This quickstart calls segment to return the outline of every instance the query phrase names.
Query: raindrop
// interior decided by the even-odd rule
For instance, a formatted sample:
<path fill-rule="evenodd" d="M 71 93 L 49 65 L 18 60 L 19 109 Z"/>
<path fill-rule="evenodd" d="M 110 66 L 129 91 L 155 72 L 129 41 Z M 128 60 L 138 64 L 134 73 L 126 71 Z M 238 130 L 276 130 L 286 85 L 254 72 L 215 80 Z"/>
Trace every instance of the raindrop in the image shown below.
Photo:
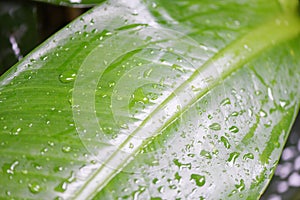
<path fill-rule="evenodd" d="M 229 129 L 230 132 L 235 133 L 239 132 L 239 131 L 238 127 L 234 126 L 231 126 Z"/>
<path fill-rule="evenodd" d="M 222 106 L 226 105 L 231 104 L 231 102 L 229 98 L 226 98 L 222 100 L 220 104 Z"/>
<path fill-rule="evenodd" d="M 244 155 L 243 158 L 244 160 L 253 159 L 254 159 L 254 155 L 252 153 L 248 153 Z"/>
<path fill-rule="evenodd" d="M 75 80 L 76 77 L 76 73 L 74 71 L 70 70 L 69 70 L 67 71 L 66 71 L 59 75 L 59 81 L 63 83 L 69 83 Z"/>
<path fill-rule="evenodd" d="M 181 169 L 186 168 L 191 169 L 191 163 L 181 163 L 178 159 L 174 159 L 173 162 L 173 163 Z"/>
<path fill-rule="evenodd" d="M 212 157 L 211 153 L 205 150 L 202 150 L 200 153 L 200 155 L 208 159 L 212 159 Z"/>
<path fill-rule="evenodd" d="M 134 148 L 134 144 L 132 143 L 130 143 L 129 146 L 130 149 L 133 149 Z"/>
<path fill-rule="evenodd" d="M 245 188 L 245 184 L 243 179 L 241 179 L 239 184 L 235 185 L 235 186 L 240 192 L 244 190 Z"/>
<path fill-rule="evenodd" d="M 36 194 L 40 192 L 41 192 L 42 189 L 40 185 L 34 182 L 35 183 L 29 183 L 28 186 L 30 192 L 34 194 Z"/>
<path fill-rule="evenodd" d="M 71 151 L 71 147 L 69 146 L 63 146 L 62 149 L 63 152 L 66 153 L 70 152 Z"/>
<path fill-rule="evenodd" d="M 239 157 L 240 153 L 236 152 L 232 152 L 229 157 L 227 161 L 232 162 L 234 164 L 237 158 Z"/>
<path fill-rule="evenodd" d="M 177 171 L 175 174 L 175 181 L 176 179 L 179 183 L 181 179 L 182 178 Z"/>
<path fill-rule="evenodd" d="M 284 109 L 286 109 L 286 107 L 291 103 L 287 100 L 284 100 L 280 99 L 279 102 L 280 107 Z"/>
<path fill-rule="evenodd" d="M 227 138 L 223 136 L 221 136 L 221 140 L 223 143 L 225 147 L 225 148 L 229 149 L 231 146 Z"/>
<path fill-rule="evenodd" d="M 115 82 L 114 81 L 110 81 L 109 83 L 108 81 L 108 85 L 110 88 L 115 86 Z"/>
<path fill-rule="evenodd" d="M 271 88 L 268 88 L 268 95 L 270 100 L 274 101 L 273 93 L 272 92 Z"/>
<path fill-rule="evenodd" d="M 56 187 L 55 186 L 55 191 L 60 192 L 65 192 L 67 188 L 68 185 L 67 182 L 64 181 L 61 183 Z"/>
<path fill-rule="evenodd" d="M 214 123 L 210 125 L 209 124 L 209 128 L 212 130 L 217 131 L 221 130 L 221 125 L 218 123 Z"/>
<path fill-rule="evenodd" d="M 265 112 L 262 108 L 259 112 L 259 115 L 262 117 L 267 117 L 267 115 L 266 110 Z"/>
<path fill-rule="evenodd" d="M 173 64 L 172 67 L 173 70 L 178 70 L 176 71 L 184 72 L 184 71 L 183 67 L 180 66 L 176 64 Z"/>
<path fill-rule="evenodd" d="M 239 115 L 240 114 L 236 111 L 233 112 L 229 115 L 235 117 Z"/>
<path fill-rule="evenodd" d="M 15 161 L 11 164 L 4 164 L 2 167 L 2 171 L 5 173 L 10 174 L 14 174 L 15 167 L 19 164 L 19 161 Z"/>
<path fill-rule="evenodd" d="M 201 187 L 206 183 L 205 176 L 204 176 L 197 174 L 191 174 L 190 180 L 194 180 L 197 186 Z"/>

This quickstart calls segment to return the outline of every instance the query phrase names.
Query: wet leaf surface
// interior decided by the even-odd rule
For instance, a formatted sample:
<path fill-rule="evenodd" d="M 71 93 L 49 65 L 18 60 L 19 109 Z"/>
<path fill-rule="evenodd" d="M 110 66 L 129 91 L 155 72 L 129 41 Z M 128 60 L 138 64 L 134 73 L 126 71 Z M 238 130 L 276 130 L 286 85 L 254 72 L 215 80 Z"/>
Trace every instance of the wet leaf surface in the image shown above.
<path fill-rule="evenodd" d="M 1 147 L 0 152 L 2 169 L 0 173 L 1 197 L 6 198 L 52 199 L 58 197 L 69 199 L 176 199 L 258 199 L 271 178 L 288 134 L 299 108 L 300 21 L 297 8 L 298 1 L 252 1 L 229 1 L 223 2 L 199 1 L 152 1 L 146 2 L 136 0 L 129 3 L 125 1 L 110 1 L 95 8 L 57 33 L 0 78 L 0 121 Z"/>

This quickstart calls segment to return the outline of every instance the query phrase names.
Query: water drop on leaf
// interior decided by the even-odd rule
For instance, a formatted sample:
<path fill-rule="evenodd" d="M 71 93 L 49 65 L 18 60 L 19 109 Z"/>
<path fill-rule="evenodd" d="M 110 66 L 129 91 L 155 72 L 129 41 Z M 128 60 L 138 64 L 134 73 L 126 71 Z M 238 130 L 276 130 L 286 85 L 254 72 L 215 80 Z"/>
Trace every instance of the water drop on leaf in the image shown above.
<path fill-rule="evenodd" d="M 59 75 L 59 81 L 63 83 L 69 83 L 75 80 L 76 76 L 76 73 L 74 71 L 70 70 L 68 71 L 66 71 Z"/>
<path fill-rule="evenodd" d="M 221 130 L 221 125 L 218 123 L 214 123 L 210 125 L 209 124 L 209 128 L 212 130 L 217 131 Z"/>
<path fill-rule="evenodd" d="M 197 174 L 192 174 L 190 180 L 194 180 L 197 186 L 201 187 L 206 183 L 205 176 L 204 176 Z"/>
<path fill-rule="evenodd" d="M 235 133 L 239 132 L 239 131 L 238 127 L 234 126 L 231 126 L 229 129 L 230 132 Z"/>
<path fill-rule="evenodd" d="M 31 183 L 30 184 L 29 182 L 28 187 L 31 193 L 36 194 L 40 192 L 41 192 L 42 189 L 40 185 L 35 182 Z"/>

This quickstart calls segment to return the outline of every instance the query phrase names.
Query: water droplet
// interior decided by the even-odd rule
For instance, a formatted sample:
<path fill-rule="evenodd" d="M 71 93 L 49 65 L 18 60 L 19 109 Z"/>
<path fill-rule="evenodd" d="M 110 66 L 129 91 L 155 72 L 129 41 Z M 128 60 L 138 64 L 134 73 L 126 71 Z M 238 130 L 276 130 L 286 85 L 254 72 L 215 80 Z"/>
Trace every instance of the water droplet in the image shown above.
<path fill-rule="evenodd" d="M 35 183 L 29 183 L 28 186 L 30 192 L 34 194 L 36 194 L 40 192 L 41 192 L 42 188 L 41 187 L 38 183 L 34 182 Z"/>
<path fill-rule="evenodd" d="M 178 70 L 176 71 L 184 72 L 183 66 L 182 68 L 180 65 L 174 64 L 172 66 L 173 71 L 174 70 Z"/>
<path fill-rule="evenodd" d="M 222 100 L 220 104 L 222 106 L 226 105 L 231 104 L 231 102 L 229 98 L 226 98 Z"/>
<path fill-rule="evenodd" d="M 243 158 L 244 160 L 253 159 L 254 159 L 254 155 L 252 153 L 248 153 L 244 155 Z"/>
<path fill-rule="evenodd" d="M 197 174 L 191 174 L 190 180 L 194 180 L 197 186 L 201 187 L 206 183 L 205 176 L 204 176 Z"/>
<path fill-rule="evenodd" d="M 191 163 L 181 163 L 178 159 L 174 159 L 173 161 L 175 165 L 179 167 L 181 169 L 186 168 L 191 169 Z"/>
<path fill-rule="evenodd" d="M 130 143 L 129 146 L 130 149 L 134 148 L 134 147 L 133 143 Z"/>
<path fill-rule="evenodd" d="M 284 109 L 291 103 L 287 100 L 284 100 L 280 99 L 279 102 L 280 107 Z"/>
<path fill-rule="evenodd" d="M 245 184 L 243 179 L 241 179 L 239 184 L 236 184 L 235 186 L 238 190 L 240 192 L 244 190 L 245 188 Z"/>
<path fill-rule="evenodd" d="M 270 100 L 273 101 L 274 101 L 273 92 L 272 94 L 272 89 L 270 88 L 268 88 L 268 95 Z"/>
<path fill-rule="evenodd" d="M 262 109 L 259 111 L 259 115 L 262 117 L 267 117 L 267 112 Z"/>
<path fill-rule="evenodd" d="M 108 81 L 108 87 L 110 87 L 110 88 L 115 86 L 115 82 L 114 81 L 110 81 L 109 83 Z"/>
<path fill-rule="evenodd" d="M 223 136 L 221 136 L 221 140 L 223 143 L 225 147 L 225 148 L 229 149 L 231 146 L 227 138 Z"/>
<path fill-rule="evenodd" d="M 61 193 L 66 191 L 68 184 L 67 182 L 63 181 L 63 182 L 59 184 L 59 185 L 55 187 L 55 191 L 60 192 L 61 192 Z"/>
<path fill-rule="evenodd" d="M 217 131 L 221 130 L 221 125 L 218 123 L 214 123 L 210 125 L 209 124 L 209 128 L 212 130 Z"/>
<path fill-rule="evenodd" d="M 236 111 L 233 112 L 229 115 L 235 117 L 239 115 L 240 114 Z"/>
<path fill-rule="evenodd" d="M 71 151 L 71 147 L 69 146 L 63 146 L 62 149 L 63 152 L 66 153 L 70 152 Z"/>
<path fill-rule="evenodd" d="M 227 161 L 234 163 L 235 163 L 236 159 L 239 157 L 240 153 L 236 152 L 232 152 L 229 157 Z"/>
<path fill-rule="evenodd" d="M 69 70 L 67 71 L 66 71 L 59 75 L 59 81 L 63 83 L 69 83 L 75 80 L 76 77 L 76 73 L 74 71 L 70 70 Z"/>
<path fill-rule="evenodd" d="M 205 150 L 202 150 L 200 153 L 200 155 L 208 159 L 212 159 L 212 157 L 211 153 Z"/>
<path fill-rule="evenodd" d="M 8 163 L 7 163 L 2 166 L 2 169 L 3 173 L 12 174 L 14 174 L 15 167 L 19 164 L 19 161 L 14 161 L 14 162 L 10 164 Z"/>
<path fill-rule="evenodd" d="M 179 183 L 181 179 L 182 178 L 177 171 L 175 174 L 175 181 L 176 179 Z"/>
<path fill-rule="evenodd" d="M 234 126 L 231 126 L 229 129 L 230 132 L 235 133 L 239 132 L 239 131 L 238 127 Z"/>

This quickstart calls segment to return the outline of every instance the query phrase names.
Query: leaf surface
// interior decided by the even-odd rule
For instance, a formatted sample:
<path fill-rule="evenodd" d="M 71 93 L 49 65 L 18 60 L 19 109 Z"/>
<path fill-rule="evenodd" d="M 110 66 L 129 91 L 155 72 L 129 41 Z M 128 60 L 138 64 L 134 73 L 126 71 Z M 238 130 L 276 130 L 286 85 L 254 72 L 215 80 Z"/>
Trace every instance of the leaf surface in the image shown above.
<path fill-rule="evenodd" d="M 2 168 L 0 184 L 2 197 L 38 199 L 60 197 L 66 199 L 178 199 L 258 199 L 270 180 L 289 131 L 299 107 L 300 22 L 297 10 L 297 1 L 228 1 L 224 2 L 198 1 L 147 1 L 110 1 L 92 10 L 57 33 L 0 78 L 0 92 L 1 164 Z"/>

